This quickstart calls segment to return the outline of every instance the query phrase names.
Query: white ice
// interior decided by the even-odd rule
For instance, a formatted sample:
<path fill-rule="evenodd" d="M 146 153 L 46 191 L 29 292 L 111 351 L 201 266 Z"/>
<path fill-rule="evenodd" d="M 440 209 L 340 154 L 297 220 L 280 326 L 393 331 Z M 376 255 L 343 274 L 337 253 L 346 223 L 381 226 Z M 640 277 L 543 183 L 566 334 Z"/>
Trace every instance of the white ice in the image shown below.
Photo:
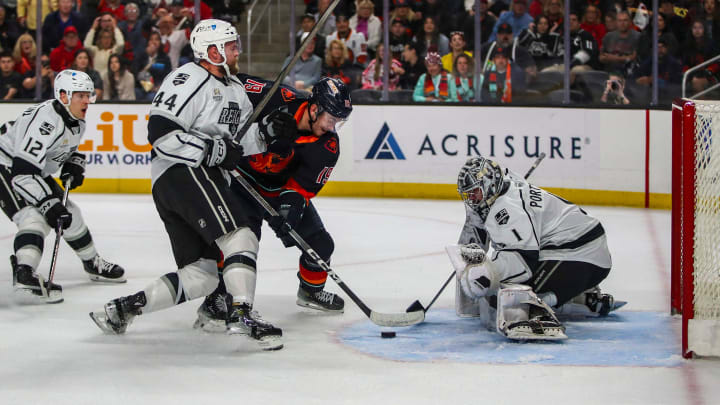
<path fill-rule="evenodd" d="M 320 315 L 295 306 L 297 251 L 283 248 L 266 227 L 261 245 L 256 308 L 268 319 L 284 329 L 285 349 L 275 352 L 263 352 L 242 337 L 204 334 L 191 328 L 199 301 L 137 318 L 124 336 L 104 336 L 88 317 L 88 312 L 98 310 L 111 298 L 136 292 L 156 278 L 175 269 L 167 236 L 148 195 L 76 195 L 72 197 L 82 208 L 101 255 L 126 267 L 129 282 L 121 285 L 100 285 L 89 282 L 73 252 L 63 243 L 55 280 L 64 286 L 64 304 L 20 307 L 11 300 L 11 273 L 8 261 L 0 274 L 0 404 L 194 404 L 217 403 L 240 404 L 468 404 L 472 403 L 625 404 L 720 404 L 720 361 L 707 359 L 684 361 L 682 367 L 613 367 L 469 364 L 446 361 L 405 362 L 367 356 L 339 342 L 338 333 L 345 326 L 366 318 L 347 297 L 345 315 Z M 401 312 L 417 298 L 426 305 L 451 271 L 443 246 L 456 241 L 464 217 L 462 205 L 459 201 L 316 198 L 315 203 L 336 245 L 332 266 L 343 279 L 374 311 Z M 665 211 L 619 208 L 587 207 L 606 227 L 615 267 L 602 286 L 616 297 L 630 302 L 624 310 L 667 312 L 669 305 L 670 212 Z M 5 218 L 0 226 L 0 258 L 5 261 L 12 251 L 14 225 Z M 451 308 L 454 300 L 453 285 L 438 299 L 437 308 Z M 47 273 L 54 234 L 48 237 L 41 271 Z M 340 289 L 329 280 L 328 289 L 336 292 Z M 680 351 L 678 328 L 666 332 L 677 336 Z"/>

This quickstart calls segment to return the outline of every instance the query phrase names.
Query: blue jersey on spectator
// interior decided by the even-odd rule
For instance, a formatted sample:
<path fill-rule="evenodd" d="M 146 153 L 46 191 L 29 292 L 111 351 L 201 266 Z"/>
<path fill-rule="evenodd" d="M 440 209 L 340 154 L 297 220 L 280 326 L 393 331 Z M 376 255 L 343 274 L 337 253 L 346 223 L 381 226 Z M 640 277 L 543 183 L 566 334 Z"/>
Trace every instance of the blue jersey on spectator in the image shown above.
<path fill-rule="evenodd" d="M 512 33 L 519 33 L 523 30 L 527 28 L 532 21 L 533 23 L 533 18 L 527 13 L 521 15 L 517 15 L 511 11 L 506 11 L 500 15 L 494 27 L 489 41 L 494 41 L 496 38 L 498 27 L 504 23 L 509 24 L 512 28 Z"/>

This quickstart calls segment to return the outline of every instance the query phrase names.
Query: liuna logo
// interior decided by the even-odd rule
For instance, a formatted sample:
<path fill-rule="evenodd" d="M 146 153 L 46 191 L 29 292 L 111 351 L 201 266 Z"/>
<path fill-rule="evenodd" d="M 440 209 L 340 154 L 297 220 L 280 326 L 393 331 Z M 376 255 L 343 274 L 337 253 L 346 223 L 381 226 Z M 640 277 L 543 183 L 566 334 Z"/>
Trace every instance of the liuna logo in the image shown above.
<path fill-rule="evenodd" d="M 405 160 L 405 157 L 396 140 L 389 128 L 388 124 L 385 122 L 373 143 L 365 158 L 366 159 L 376 159 L 399 160 Z"/>

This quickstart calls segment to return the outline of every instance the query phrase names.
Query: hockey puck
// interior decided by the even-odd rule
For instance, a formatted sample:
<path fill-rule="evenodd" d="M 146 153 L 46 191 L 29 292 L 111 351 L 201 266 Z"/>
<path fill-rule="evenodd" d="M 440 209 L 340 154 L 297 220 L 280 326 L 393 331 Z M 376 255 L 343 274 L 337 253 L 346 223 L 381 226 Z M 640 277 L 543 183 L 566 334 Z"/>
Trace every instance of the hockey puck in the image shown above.
<path fill-rule="evenodd" d="M 396 336 L 396 332 L 392 331 L 385 331 L 381 332 L 381 337 L 384 338 L 395 338 Z"/>

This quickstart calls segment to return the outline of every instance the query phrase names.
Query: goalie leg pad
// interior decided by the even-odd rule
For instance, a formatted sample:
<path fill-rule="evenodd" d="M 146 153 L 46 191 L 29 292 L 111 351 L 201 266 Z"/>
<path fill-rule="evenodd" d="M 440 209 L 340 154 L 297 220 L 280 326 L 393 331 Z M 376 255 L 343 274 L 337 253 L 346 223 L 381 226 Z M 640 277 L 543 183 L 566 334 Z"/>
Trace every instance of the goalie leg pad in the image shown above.
<path fill-rule="evenodd" d="M 13 222 L 17 225 L 18 230 L 15 236 L 14 245 L 15 254 L 18 264 L 22 265 L 26 265 L 36 270 L 42 257 L 45 237 L 49 234 L 50 229 L 43 215 L 34 207 L 30 206 L 26 206 L 16 213 L 13 217 Z"/>
<path fill-rule="evenodd" d="M 530 287 L 522 285 L 514 285 L 501 289 L 498 294 L 497 313 L 497 332 L 506 337 L 513 340 L 558 340 L 567 339 L 564 326 L 557 320 L 552 309 L 535 294 Z"/>
<path fill-rule="evenodd" d="M 258 240 L 254 233 L 248 227 L 237 229 L 217 239 L 216 242 L 224 256 L 223 278 L 227 291 L 233 298 L 233 302 L 242 303 L 253 304 L 256 284 L 256 261 L 259 244 Z"/>

